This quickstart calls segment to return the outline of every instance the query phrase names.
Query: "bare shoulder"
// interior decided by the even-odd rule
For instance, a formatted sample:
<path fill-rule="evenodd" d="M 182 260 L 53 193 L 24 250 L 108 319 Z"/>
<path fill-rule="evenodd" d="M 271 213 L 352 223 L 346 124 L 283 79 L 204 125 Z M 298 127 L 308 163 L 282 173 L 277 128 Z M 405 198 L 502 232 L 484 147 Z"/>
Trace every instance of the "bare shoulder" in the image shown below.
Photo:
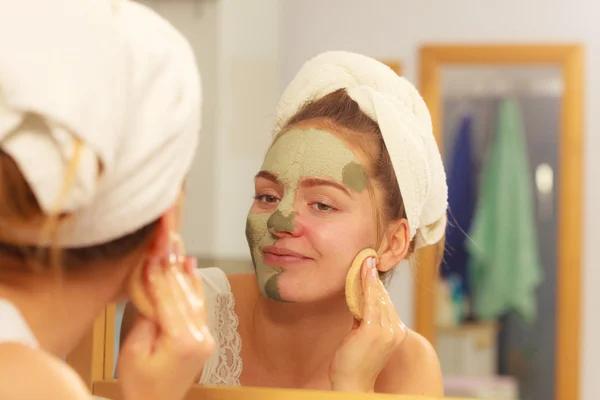
<path fill-rule="evenodd" d="M 433 347 L 427 339 L 410 329 L 406 340 L 391 358 L 385 368 L 379 375 L 376 386 L 376 392 L 443 397 L 443 383 L 441 369 L 437 355 Z"/>
<path fill-rule="evenodd" d="M 4 400 L 31 399 L 46 398 L 70 400 L 81 400 L 90 398 L 90 394 L 77 374 L 62 361 L 43 351 L 35 349 L 16 343 L 1 343 L 0 348 L 0 379 L 0 398 Z"/>

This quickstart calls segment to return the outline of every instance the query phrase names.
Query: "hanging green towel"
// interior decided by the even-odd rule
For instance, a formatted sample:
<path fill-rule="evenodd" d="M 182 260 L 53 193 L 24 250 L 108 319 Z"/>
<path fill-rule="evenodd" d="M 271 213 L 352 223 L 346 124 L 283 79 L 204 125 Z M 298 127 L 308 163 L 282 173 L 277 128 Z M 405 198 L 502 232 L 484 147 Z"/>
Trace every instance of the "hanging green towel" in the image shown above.
<path fill-rule="evenodd" d="M 470 256 L 469 266 L 472 285 L 473 307 L 476 315 L 483 319 L 494 319 L 512 310 L 516 311 L 528 324 L 535 319 L 537 308 L 535 291 L 542 278 L 542 270 L 537 244 L 537 235 L 532 200 L 532 183 L 521 119 L 516 100 L 502 100 L 500 105 L 495 136 L 491 152 L 483 171 L 481 189 L 476 212 L 470 235 L 473 241 L 468 241 L 468 249 Z"/>

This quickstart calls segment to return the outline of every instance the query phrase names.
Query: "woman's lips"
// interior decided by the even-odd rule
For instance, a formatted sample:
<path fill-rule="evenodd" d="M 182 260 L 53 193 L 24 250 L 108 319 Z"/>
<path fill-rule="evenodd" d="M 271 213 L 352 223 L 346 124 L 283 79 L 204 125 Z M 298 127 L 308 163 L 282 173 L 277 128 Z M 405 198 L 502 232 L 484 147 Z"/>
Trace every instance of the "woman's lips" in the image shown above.
<path fill-rule="evenodd" d="M 289 249 L 273 246 L 268 246 L 262 250 L 264 262 L 269 265 L 282 267 L 290 265 L 296 265 L 311 260 L 311 259 Z"/>

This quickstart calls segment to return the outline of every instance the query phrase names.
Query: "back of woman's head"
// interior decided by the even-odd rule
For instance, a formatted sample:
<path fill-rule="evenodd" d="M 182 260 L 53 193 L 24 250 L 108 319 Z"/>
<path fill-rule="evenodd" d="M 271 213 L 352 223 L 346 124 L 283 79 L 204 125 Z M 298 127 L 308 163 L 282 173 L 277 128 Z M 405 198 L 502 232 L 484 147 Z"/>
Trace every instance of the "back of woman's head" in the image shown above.
<path fill-rule="evenodd" d="M 48 246 L 40 247 L 36 242 L 39 238 L 52 237 L 53 227 L 59 225 L 66 216 L 56 215 L 50 216 L 44 213 L 30 187 L 12 158 L 0 149 L 0 225 L 1 229 L 0 238 L 0 258 L 7 258 L 12 261 L 12 265 L 18 265 L 22 271 L 30 271 L 22 267 L 27 263 L 34 263 L 38 266 L 63 267 L 69 269 L 75 267 L 79 268 L 88 263 L 108 261 L 116 261 L 141 248 L 148 242 L 158 222 L 154 221 L 129 234 L 114 240 L 97 245 L 70 249 L 61 252 L 59 247 L 53 248 Z M 57 261 L 61 265 L 54 265 Z"/>
<path fill-rule="evenodd" d="M 200 82 L 193 52 L 185 39 L 161 17 L 141 5 L 125 1 L 112 8 L 110 3 L 75 0 L 62 0 L 70 6 L 63 10 L 52 2 L 24 0 L 0 15 L 0 109 L 0 257 L 23 261 L 31 259 L 44 265 L 51 264 L 51 248 L 66 248 L 60 264 L 79 266 L 87 262 L 115 260 L 138 248 L 149 239 L 158 219 L 176 202 L 195 153 L 200 122 Z M 48 64 L 46 57 L 49 48 L 60 62 Z M 32 20 L 30 10 L 34 7 L 45 18 Z M 31 31 L 46 33 L 29 41 Z M 10 41 L 16 36 L 25 40 Z M 24 21 L 20 25 L 9 21 Z"/>

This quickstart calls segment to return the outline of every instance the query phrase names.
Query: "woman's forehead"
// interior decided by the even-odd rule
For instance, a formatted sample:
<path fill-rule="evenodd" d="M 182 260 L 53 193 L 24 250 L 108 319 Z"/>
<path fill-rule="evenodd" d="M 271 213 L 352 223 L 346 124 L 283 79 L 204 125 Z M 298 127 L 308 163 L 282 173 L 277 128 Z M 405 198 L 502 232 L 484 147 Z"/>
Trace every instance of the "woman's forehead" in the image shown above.
<path fill-rule="evenodd" d="M 270 172 L 287 183 L 296 183 L 304 177 L 329 177 L 343 183 L 351 188 L 363 188 L 366 175 L 357 157 L 348 147 L 345 142 L 334 134 L 326 130 L 311 128 L 306 129 L 295 128 L 280 136 L 269 150 L 266 156 L 261 170 Z"/>

